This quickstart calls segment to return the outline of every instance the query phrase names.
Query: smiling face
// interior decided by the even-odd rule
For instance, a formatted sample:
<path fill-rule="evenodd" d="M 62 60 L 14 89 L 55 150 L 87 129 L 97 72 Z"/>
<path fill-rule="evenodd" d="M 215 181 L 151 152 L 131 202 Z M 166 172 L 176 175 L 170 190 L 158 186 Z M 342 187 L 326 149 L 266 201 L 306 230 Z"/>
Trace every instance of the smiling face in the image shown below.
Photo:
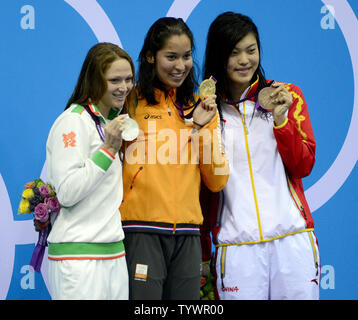
<path fill-rule="evenodd" d="M 131 67 L 129 62 L 125 59 L 120 58 L 114 61 L 110 66 L 105 73 L 105 77 L 107 88 L 105 92 L 102 97 L 97 104 L 97 105 L 101 112 L 105 117 L 107 116 L 109 111 L 112 107 L 117 109 L 121 109 L 125 102 L 127 96 L 133 87 L 133 75 Z"/>
<path fill-rule="evenodd" d="M 193 64 L 191 43 L 189 38 L 185 33 L 180 35 L 174 35 L 168 38 L 162 49 L 157 52 L 155 61 L 156 65 L 156 73 L 158 78 L 167 90 L 180 87 L 192 68 Z M 147 57 L 149 63 L 154 63 L 153 57 Z"/>
<path fill-rule="evenodd" d="M 243 91 L 248 87 L 253 76 L 259 65 L 260 59 L 259 51 L 255 35 L 252 33 L 248 33 L 244 38 L 236 44 L 229 57 L 227 63 L 226 72 L 230 90 L 232 97 L 235 97 L 235 99 L 239 99 Z"/>

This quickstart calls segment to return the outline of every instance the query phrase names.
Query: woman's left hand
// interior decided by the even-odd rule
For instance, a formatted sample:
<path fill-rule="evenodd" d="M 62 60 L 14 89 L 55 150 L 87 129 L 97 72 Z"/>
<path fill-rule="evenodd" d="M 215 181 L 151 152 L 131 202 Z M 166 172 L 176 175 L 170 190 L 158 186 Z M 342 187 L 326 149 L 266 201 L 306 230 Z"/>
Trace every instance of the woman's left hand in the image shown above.
<path fill-rule="evenodd" d="M 215 116 L 217 109 L 216 99 L 216 95 L 212 95 L 205 97 L 205 99 L 199 103 L 199 104 L 195 109 L 193 116 L 194 127 L 197 129 L 205 125 Z"/>
<path fill-rule="evenodd" d="M 270 98 L 272 99 L 272 103 L 276 106 L 272 109 L 272 113 L 276 126 L 280 125 L 285 121 L 286 117 L 286 112 L 291 105 L 292 105 L 293 99 L 291 93 L 285 88 L 283 83 L 274 82 L 271 86 L 272 87 L 276 89 L 271 93 Z"/>

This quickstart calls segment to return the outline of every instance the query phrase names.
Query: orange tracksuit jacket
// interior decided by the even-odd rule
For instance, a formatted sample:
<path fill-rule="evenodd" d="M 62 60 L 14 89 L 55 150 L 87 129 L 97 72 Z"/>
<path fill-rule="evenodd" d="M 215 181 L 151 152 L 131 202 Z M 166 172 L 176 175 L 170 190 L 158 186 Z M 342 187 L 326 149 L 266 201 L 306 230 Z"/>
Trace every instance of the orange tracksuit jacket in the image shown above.
<path fill-rule="evenodd" d="M 171 90 L 167 96 L 161 91 L 156 89 L 155 94 L 159 105 L 149 105 L 145 99 L 139 100 L 136 110 L 136 120 L 140 129 L 140 133 L 136 140 L 126 145 L 123 164 L 123 185 L 124 195 L 120 210 L 122 217 L 123 229 L 127 232 L 148 232 L 164 234 L 199 234 L 203 219 L 199 199 L 201 180 L 212 192 L 217 192 L 224 188 L 228 179 L 228 166 L 221 142 L 221 135 L 219 118 L 217 113 L 212 120 L 198 131 L 193 132 L 192 122 L 182 119 L 175 104 L 176 90 Z M 186 109 L 186 113 L 191 111 Z"/>

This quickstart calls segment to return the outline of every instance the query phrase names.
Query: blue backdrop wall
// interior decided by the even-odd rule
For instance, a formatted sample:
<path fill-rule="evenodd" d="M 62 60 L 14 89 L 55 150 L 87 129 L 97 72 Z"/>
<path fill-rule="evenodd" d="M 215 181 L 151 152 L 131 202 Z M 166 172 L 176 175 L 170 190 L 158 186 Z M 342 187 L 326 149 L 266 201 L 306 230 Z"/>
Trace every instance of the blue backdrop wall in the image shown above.
<path fill-rule="evenodd" d="M 45 146 L 48 133 L 53 122 L 62 111 L 72 91 L 85 55 L 90 47 L 100 41 L 111 41 L 124 47 L 136 62 L 146 31 L 157 18 L 164 16 L 179 16 L 186 20 L 195 37 L 197 63 L 202 65 L 207 30 L 210 23 L 221 12 L 231 10 L 250 15 L 258 26 L 261 34 L 263 49 L 263 65 L 268 78 L 297 84 L 302 90 L 306 98 L 317 143 L 316 164 L 311 175 L 304 180 L 305 191 L 316 223 L 316 232 L 319 242 L 322 266 L 321 299 L 358 299 L 358 274 L 357 242 L 354 230 L 358 221 L 358 170 L 355 165 L 358 153 L 356 139 L 358 135 L 358 102 L 356 93 L 358 80 L 358 42 L 356 38 L 358 31 L 358 0 L 305 0 L 295 1 L 279 0 L 275 1 L 257 0 L 250 1 L 236 0 L 156 0 L 152 1 L 138 0 L 124 1 L 108 0 L 2 0 L 0 6 L 0 91 L 3 98 L 0 145 L 0 299 L 50 299 L 47 287 L 47 264 L 45 259 L 41 274 L 34 272 L 29 263 L 37 238 L 32 225 L 32 216 L 16 214 L 24 183 L 40 176 L 46 179 L 45 166 Z"/>

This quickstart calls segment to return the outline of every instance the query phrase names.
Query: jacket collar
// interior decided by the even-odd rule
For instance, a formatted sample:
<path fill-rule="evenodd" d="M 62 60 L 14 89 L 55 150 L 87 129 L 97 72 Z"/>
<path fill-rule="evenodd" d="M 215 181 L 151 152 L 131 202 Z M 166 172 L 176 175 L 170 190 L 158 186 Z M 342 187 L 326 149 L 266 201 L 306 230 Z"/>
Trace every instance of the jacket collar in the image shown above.
<path fill-rule="evenodd" d="M 251 84 L 248 88 L 243 94 L 241 98 L 242 99 L 249 97 L 251 97 L 247 100 L 254 101 L 255 101 L 256 96 L 255 95 L 257 91 L 258 87 L 259 80 L 259 76 L 257 74 L 257 77 L 254 83 Z"/>
<path fill-rule="evenodd" d="M 245 90 L 241 96 L 239 101 L 235 102 L 238 103 L 247 100 L 256 102 L 255 101 L 257 100 L 257 93 L 259 82 L 259 76 L 257 76 L 257 78 L 255 82 L 253 83 L 247 88 Z M 266 85 L 270 85 L 273 81 L 271 80 L 267 80 L 266 78 Z"/>
<path fill-rule="evenodd" d="M 107 123 L 106 122 L 104 118 L 100 112 L 98 107 L 94 104 L 88 104 L 89 107 L 92 113 L 98 117 L 103 124 Z M 117 117 L 121 110 L 122 109 L 119 109 L 111 108 L 108 115 L 108 120 L 112 120 L 116 117 Z"/>
<path fill-rule="evenodd" d="M 170 89 L 168 92 L 164 92 L 163 90 L 156 88 L 154 88 L 154 94 L 156 99 L 159 103 L 163 100 L 169 99 L 173 101 L 176 101 L 176 97 L 177 89 L 175 88 Z"/>

